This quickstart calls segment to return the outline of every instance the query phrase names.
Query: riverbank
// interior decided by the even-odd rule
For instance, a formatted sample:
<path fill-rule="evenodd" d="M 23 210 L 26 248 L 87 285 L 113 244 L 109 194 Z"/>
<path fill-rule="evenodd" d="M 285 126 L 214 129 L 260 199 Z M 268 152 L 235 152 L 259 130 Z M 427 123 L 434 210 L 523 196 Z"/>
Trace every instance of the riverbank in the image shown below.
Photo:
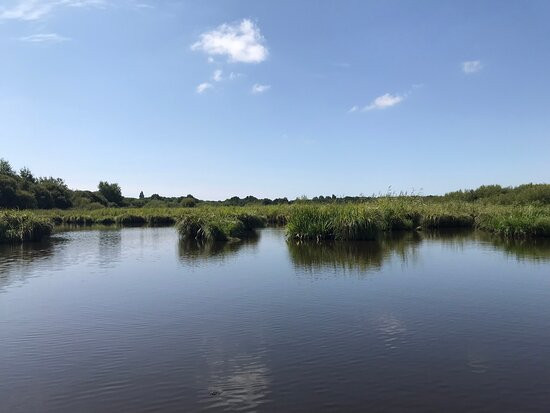
<path fill-rule="evenodd" d="M 377 198 L 369 202 L 324 204 L 311 203 L 297 203 L 290 205 L 256 205 L 239 207 L 219 206 L 204 206 L 193 208 L 106 208 L 92 210 L 38 210 L 22 212 L 6 211 L 0 216 L 2 232 L 1 242 L 23 242 L 37 240 L 50 235 L 52 225 L 84 226 L 93 225 L 143 226 L 169 226 L 176 225 L 182 238 L 189 239 L 222 241 L 235 238 L 243 239 L 249 237 L 255 228 L 273 225 L 286 225 L 287 237 L 298 240 L 361 240 L 376 239 L 380 234 L 395 231 L 417 231 L 427 229 L 452 228 L 470 228 L 482 230 L 507 238 L 550 237 L 550 207 L 533 205 L 527 206 L 489 205 L 455 201 L 438 201 L 430 202 L 414 197 Z"/>
<path fill-rule="evenodd" d="M 469 228 L 482 230 L 508 238 L 550 237 L 550 207 L 477 205 L 469 203 L 450 202 L 442 203 L 409 202 L 405 200 L 381 200 L 373 203 L 313 206 L 304 206 L 294 209 L 288 220 L 287 233 L 290 238 L 301 240 L 365 240 L 376 239 L 380 233 L 401 230 L 416 230 L 450 228 Z"/>
<path fill-rule="evenodd" d="M 40 241 L 50 236 L 54 226 L 46 219 L 34 213 L 13 211 L 0 211 L 0 243 L 16 243 Z"/>

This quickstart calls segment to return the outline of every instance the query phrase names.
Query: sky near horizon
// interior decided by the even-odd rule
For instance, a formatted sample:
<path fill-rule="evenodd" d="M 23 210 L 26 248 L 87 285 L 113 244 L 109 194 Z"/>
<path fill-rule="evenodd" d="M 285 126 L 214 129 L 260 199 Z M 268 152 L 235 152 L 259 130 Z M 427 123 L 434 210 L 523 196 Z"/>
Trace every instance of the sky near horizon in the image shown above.
<path fill-rule="evenodd" d="M 550 182 L 550 1 L 443 1 L 281 0 L 277 1 L 231 0 L 192 1 L 154 0 L 0 0 L 0 157 L 9 160 L 14 168 L 29 167 L 35 175 L 62 177 L 71 188 L 94 190 L 101 179 L 120 183 L 125 196 L 157 193 L 168 196 L 191 194 L 202 199 L 223 199 L 232 196 L 282 197 L 373 194 L 391 190 L 435 194 L 487 184 L 515 185 L 531 182 Z"/>

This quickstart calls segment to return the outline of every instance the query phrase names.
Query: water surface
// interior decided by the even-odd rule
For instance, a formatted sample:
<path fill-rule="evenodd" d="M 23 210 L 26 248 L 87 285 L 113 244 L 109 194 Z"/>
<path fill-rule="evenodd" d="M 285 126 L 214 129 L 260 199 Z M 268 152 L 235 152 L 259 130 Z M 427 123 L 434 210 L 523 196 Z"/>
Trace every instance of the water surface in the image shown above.
<path fill-rule="evenodd" d="M 261 230 L 257 239 L 247 242 L 203 247 L 179 241 L 173 228 L 133 228 L 64 232 L 47 243 L 0 247 L 0 411 L 82 412 L 89 411 L 375 411 L 379 412 L 422 411 L 548 411 L 550 382 L 550 245 L 546 241 L 509 243 L 475 233 L 405 234 L 373 242 L 306 244 L 288 244 L 281 229 Z"/>

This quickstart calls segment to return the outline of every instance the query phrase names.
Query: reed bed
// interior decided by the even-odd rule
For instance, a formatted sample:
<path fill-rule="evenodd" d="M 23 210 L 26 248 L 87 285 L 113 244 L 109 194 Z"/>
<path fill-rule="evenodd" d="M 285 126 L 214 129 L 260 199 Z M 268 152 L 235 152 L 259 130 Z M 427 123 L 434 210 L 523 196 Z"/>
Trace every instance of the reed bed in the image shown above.
<path fill-rule="evenodd" d="M 157 226 L 176 225 L 183 238 L 202 240 L 225 240 L 233 238 L 247 238 L 254 229 L 267 225 L 286 225 L 287 237 L 297 240 L 367 240 L 378 239 L 381 233 L 393 231 L 413 231 L 427 229 L 460 228 L 475 228 L 507 238 L 550 237 L 550 206 L 534 206 L 484 205 L 459 201 L 430 201 L 417 197 L 383 197 L 363 202 L 324 204 L 310 202 L 287 205 L 209 206 L 205 205 L 194 208 L 107 208 L 95 210 L 40 210 L 18 214 L 47 223 L 80 226 L 94 225 L 143 226 Z"/>
<path fill-rule="evenodd" d="M 256 228 L 264 227 L 266 223 L 266 219 L 259 215 L 255 215 L 247 213 L 236 214 L 226 211 L 209 212 L 209 214 L 202 215 L 196 214 L 187 215 L 178 221 L 177 228 L 182 239 L 211 242 L 212 241 L 226 241 L 232 239 L 243 239 L 252 237 Z"/>
<path fill-rule="evenodd" d="M 429 203 L 396 199 L 384 199 L 378 201 L 361 204 L 327 205 L 308 205 L 296 207 L 289 216 L 287 231 L 289 238 L 299 240 L 361 240 L 376 239 L 384 232 L 400 230 L 413 230 L 455 228 L 476 228 L 508 238 L 550 237 L 550 207 L 495 206 L 481 206 L 458 202 L 436 203 Z"/>
<path fill-rule="evenodd" d="M 25 213 L 14 211 L 0 212 L 0 243 L 18 243 L 36 241 L 40 241 L 50 236 L 53 228 L 52 224 L 46 220 L 31 213 Z"/>

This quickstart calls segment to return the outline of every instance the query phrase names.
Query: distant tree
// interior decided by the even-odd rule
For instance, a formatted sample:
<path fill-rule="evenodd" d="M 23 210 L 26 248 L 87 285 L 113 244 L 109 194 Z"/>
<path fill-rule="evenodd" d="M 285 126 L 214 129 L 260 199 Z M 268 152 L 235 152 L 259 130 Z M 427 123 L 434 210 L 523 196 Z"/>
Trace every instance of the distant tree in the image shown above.
<path fill-rule="evenodd" d="M 61 209 L 66 209 L 72 206 L 72 200 L 71 192 L 68 188 L 64 181 L 60 178 L 47 177 L 43 177 L 38 180 L 38 185 L 47 191 L 50 195 L 53 203 L 53 207 Z"/>
<path fill-rule="evenodd" d="M 17 206 L 17 181 L 12 177 L 4 174 L 0 174 L 0 208 L 12 208 Z"/>
<path fill-rule="evenodd" d="M 34 189 L 34 194 L 37 204 L 38 209 L 50 209 L 54 207 L 54 202 L 51 193 L 47 189 L 40 185 L 37 185 Z"/>
<path fill-rule="evenodd" d="M 27 182 L 32 183 L 36 183 L 36 180 L 29 168 L 24 167 L 24 168 L 21 169 L 19 174 L 22 179 Z"/>
<path fill-rule="evenodd" d="M 18 190 L 16 191 L 17 201 L 17 206 L 22 209 L 33 209 L 37 207 L 37 202 L 33 193 L 23 190 Z"/>
<path fill-rule="evenodd" d="M 111 184 L 106 181 L 101 181 L 98 186 L 99 191 L 101 195 L 103 195 L 108 202 L 113 203 L 117 205 L 121 204 L 123 199 L 120 186 L 116 183 Z"/>
<path fill-rule="evenodd" d="M 144 194 L 142 190 L 139 195 L 139 199 L 144 199 L 144 197 L 145 199 Z"/>
<path fill-rule="evenodd" d="M 20 182 L 21 189 L 31 192 L 37 181 L 31 172 L 28 168 L 22 168 L 20 171 L 19 175 L 21 179 Z"/>
<path fill-rule="evenodd" d="M 188 196 L 181 199 L 180 204 L 183 207 L 189 207 L 187 208 L 195 207 L 197 203 L 196 199 L 192 196 Z"/>
<path fill-rule="evenodd" d="M 0 174 L 13 176 L 14 174 L 15 176 L 15 172 L 12 168 L 9 162 L 2 158 L 0 158 Z"/>

